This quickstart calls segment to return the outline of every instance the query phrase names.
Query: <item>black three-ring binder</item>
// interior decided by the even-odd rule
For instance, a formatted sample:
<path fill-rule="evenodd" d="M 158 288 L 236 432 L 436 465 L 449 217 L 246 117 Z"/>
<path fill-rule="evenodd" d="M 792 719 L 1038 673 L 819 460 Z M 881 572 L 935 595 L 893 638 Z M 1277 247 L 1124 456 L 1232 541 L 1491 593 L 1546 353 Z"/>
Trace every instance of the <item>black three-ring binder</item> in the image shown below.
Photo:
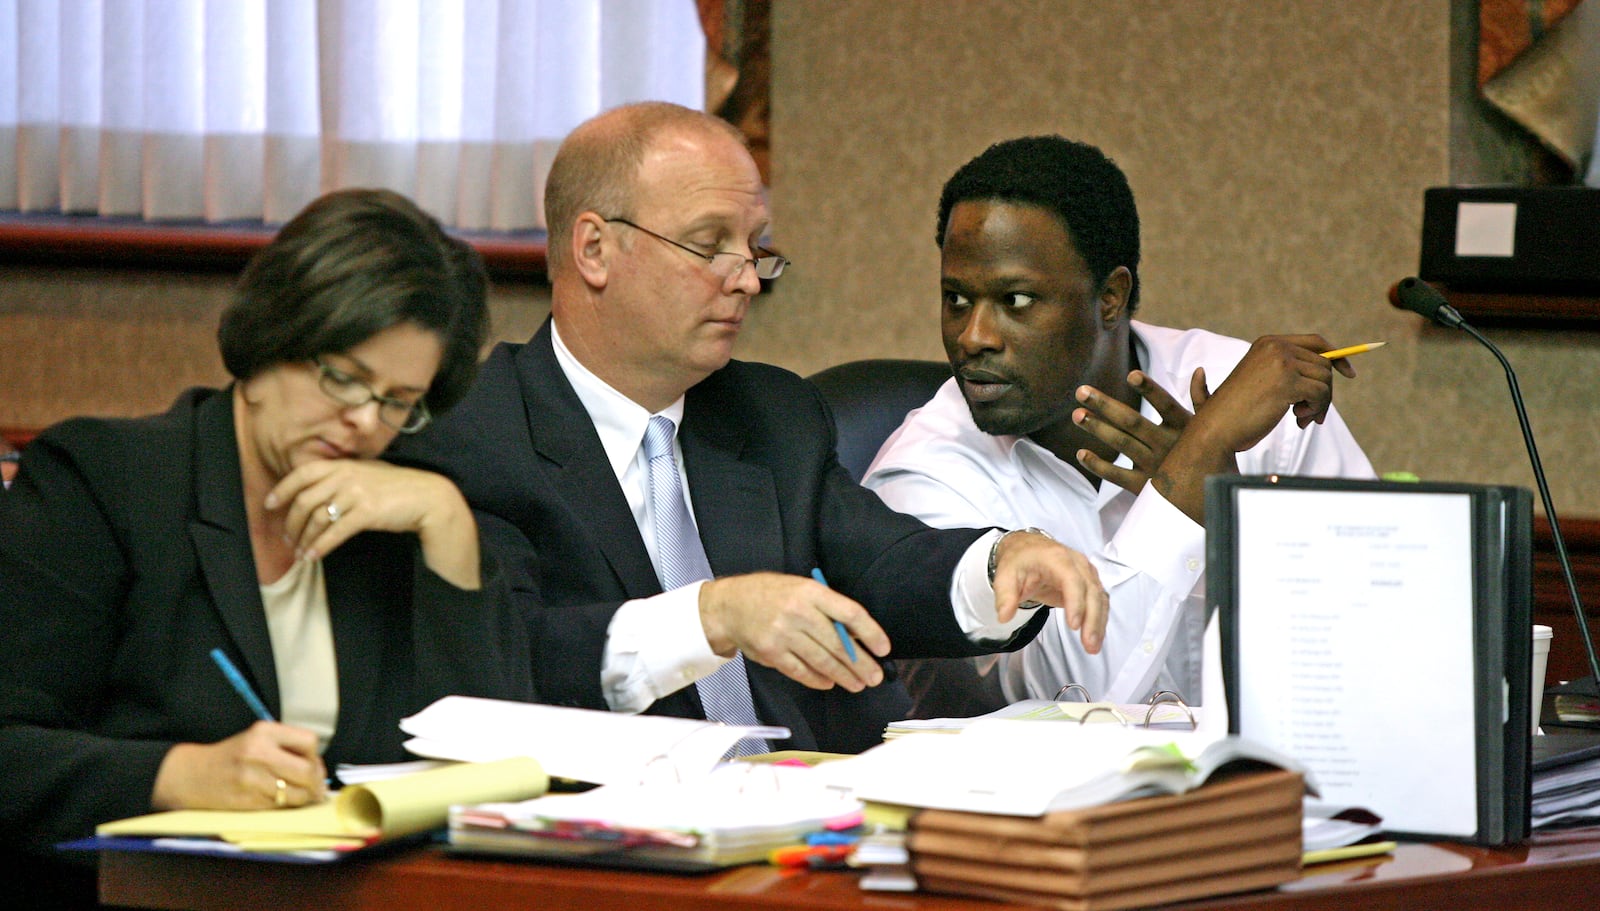
<path fill-rule="evenodd" d="M 1502 844 L 1525 839 L 1529 833 L 1531 684 L 1531 494 L 1519 487 L 1446 483 L 1412 483 L 1274 476 L 1216 476 L 1206 482 L 1207 604 L 1219 613 L 1229 730 L 1285 752 L 1313 769 L 1328 803 L 1364 806 L 1383 817 L 1386 830 L 1397 836 Z"/>

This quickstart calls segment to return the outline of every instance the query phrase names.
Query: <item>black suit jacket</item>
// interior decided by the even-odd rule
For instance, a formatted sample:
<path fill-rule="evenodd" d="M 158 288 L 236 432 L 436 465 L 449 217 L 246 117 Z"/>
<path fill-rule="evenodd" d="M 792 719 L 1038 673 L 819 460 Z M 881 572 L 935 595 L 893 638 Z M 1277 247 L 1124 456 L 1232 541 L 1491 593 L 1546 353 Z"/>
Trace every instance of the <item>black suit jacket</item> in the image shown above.
<path fill-rule="evenodd" d="M 694 510 L 709 563 L 717 577 L 772 570 L 804 576 L 819 566 L 832 586 L 863 604 L 888 633 L 896 656 L 963 656 L 983 652 L 958 629 L 948 595 L 954 566 L 981 530 L 935 530 L 887 508 L 875 495 L 854 483 L 836 460 L 833 424 L 818 391 L 792 373 L 772 366 L 734 361 L 688 391 L 680 438 Z M 591 420 L 555 359 L 549 321 L 528 344 L 498 344 L 466 399 L 428 430 L 398 443 L 393 457 L 425 464 L 454 478 L 479 514 L 486 541 L 537 583 L 525 594 L 534 649 L 536 686 L 545 702 L 604 709 L 600 670 L 609 622 L 621 602 L 661 593 L 657 575 Z M 749 671 L 758 717 L 791 728 L 794 739 L 778 746 L 855 752 L 881 741 L 884 724 L 907 716 L 910 700 L 894 681 L 854 696 L 840 689 L 814 691 L 751 661 Z M 651 711 L 703 718 L 694 686 L 656 702 Z M 1009 645 L 1018 648 L 1037 631 L 1041 616 Z"/>
<path fill-rule="evenodd" d="M 208 656 L 222 646 L 276 716 L 280 710 L 278 681 L 248 535 L 229 391 L 192 390 L 163 415 L 131 420 L 77 419 L 55 426 L 29 445 L 18 480 L 0 502 L 0 791 L 0 845 L 40 850 L 59 840 L 87 836 L 99 822 L 146 813 L 157 768 L 174 742 L 215 742 L 247 728 L 256 719 Z M 366 532 L 325 557 L 324 568 L 336 652 L 340 702 L 336 730 L 324 754 L 330 770 L 338 763 L 403 760 L 401 718 L 450 693 L 531 700 L 526 631 L 499 572 L 486 562 L 484 590 L 466 593 L 425 568 L 414 536 Z"/>

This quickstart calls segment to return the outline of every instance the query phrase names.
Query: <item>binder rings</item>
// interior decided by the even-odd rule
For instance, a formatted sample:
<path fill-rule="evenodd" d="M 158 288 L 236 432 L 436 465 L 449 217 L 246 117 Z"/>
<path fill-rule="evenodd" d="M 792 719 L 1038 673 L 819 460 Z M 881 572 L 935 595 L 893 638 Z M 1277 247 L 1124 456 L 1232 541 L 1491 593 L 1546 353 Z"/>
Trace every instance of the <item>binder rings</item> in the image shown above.
<path fill-rule="evenodd" d="M 1530 828 L 1531 496 L 1524 488 L 1448 483 L 1405 483 L 1271 476 L 1217 476 L 1207 480 L 1207 598 L 1219 615 L 1229 730 L 1281 750 L 1313 770 L 1328 804 L 1366 807 L 1382 817 L 1387 831 L 1400 836 L 1502 844 L 1526 839 Z"/>

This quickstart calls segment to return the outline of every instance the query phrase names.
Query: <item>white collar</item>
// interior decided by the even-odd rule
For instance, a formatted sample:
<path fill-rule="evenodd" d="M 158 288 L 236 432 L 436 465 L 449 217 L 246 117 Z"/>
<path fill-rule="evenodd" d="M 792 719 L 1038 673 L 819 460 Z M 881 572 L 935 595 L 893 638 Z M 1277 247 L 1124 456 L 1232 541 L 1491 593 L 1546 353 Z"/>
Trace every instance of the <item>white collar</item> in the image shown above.
<path fill-rule="evenodd" d="M 552 320 L 552 343 L 557 362 L 589 415 L 616 476 L 621 478 L 640 450 L 649 419 L 654 415 L 643 407 L 612 387 L 581 363 L 564 344 L 557 326 Z M 671 419 L 675 426 L 680 425 L 685 407 L 684 397 L 680 397 L 657 414 Z"/>

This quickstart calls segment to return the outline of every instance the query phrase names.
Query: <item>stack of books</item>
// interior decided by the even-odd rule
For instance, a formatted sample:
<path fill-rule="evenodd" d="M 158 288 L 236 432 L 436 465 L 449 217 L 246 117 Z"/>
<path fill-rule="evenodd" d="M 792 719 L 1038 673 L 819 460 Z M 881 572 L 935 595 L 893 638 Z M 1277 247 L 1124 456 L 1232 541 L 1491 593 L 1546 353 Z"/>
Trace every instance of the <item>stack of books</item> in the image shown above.
<path fill-rule="evenodd" d="M 908 734 L 858 756 L 819 767 L 818 771 L 867 802 L 866 820 L 893 818 L 890 808 L 905 808 L 901 856 L 886 839 L 884 849 L 857 862 L 869 869 L 869 878 L 895 889 L 912 880 L 922 890 L 963 894 L 1080 911 L 1128 908 L 1268 887 L 1297 878 L 1302 860 L 1302 799 L 1308 783 L 1296 762 L 1237 736 L 984 718 L 956 734 Z"/>
<path fill-rule="evenodd" d="M 911 817 L 907 837 L 912 873 L 923 889 L 1078 911 L 1137 908 L 1200 897 L 1266 888 L 1298 878 L 1301 860 L 1301 776 L 1285 769 L 1229 776 L 1183 794 L 1152 797 L 1026 818 L 928 809 Z"/>

